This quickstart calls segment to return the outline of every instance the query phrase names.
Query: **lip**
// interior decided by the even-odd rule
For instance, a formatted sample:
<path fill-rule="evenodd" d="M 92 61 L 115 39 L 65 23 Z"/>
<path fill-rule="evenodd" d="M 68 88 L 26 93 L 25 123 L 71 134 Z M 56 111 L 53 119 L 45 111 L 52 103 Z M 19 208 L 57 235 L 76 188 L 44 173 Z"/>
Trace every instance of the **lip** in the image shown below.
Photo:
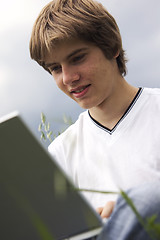
<path fill-rule="evenodd" d="M 90 86 L 90 84 L 84 86 L 80 86 L 76 88 L 70 90 L 70 93 L 76 98 L 81 98 L 82 97 L 87 93 Z M 81 92 L 76 92 L 79 91 Z"/>

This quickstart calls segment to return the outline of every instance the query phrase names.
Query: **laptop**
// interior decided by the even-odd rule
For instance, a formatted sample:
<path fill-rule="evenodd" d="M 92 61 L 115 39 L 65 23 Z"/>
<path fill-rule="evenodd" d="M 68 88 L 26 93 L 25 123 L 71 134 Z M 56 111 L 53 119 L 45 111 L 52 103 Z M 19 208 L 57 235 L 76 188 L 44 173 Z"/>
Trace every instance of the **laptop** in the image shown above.
<path fill-rule="evenodd" d="M 0 233 L 0 239 L 7 240 L 13 239 L 18 240 L 62 240 L 66 239 L 77 240 L 90 238 L 99 234 L 103 226 L 103 222 L 99 216 L 85 199 L 79 191 L 77 191 L 72 183 L 41 143 L 32 133 L 22 117 L 17 113 L 13 113 L 0 119 L 0 224 L 1 228 Z"/>

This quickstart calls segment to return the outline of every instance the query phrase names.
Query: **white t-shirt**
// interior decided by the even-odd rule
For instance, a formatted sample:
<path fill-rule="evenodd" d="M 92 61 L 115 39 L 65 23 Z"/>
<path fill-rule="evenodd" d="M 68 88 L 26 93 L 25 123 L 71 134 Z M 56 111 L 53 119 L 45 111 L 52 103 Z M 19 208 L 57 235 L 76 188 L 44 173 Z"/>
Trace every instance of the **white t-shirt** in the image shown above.
<path fill-rule="evenodd" d="M 138 90 L 139 91 L 124 115 L 111 131 L 91 118 L 88 111 L 81 113 L 77 121 L 53 141 L 49 147 L 49 151 L 68 175 L 70 176 L 74 183 L 79 188 L 107 191 L 116 191 L 120 189 L 125 190 L 153 180 L 160 180 L 160 89 L 153 89 L 146 88 Z M 93 207 L 103 206 L 109 200 L 116 200 L 116 195 L 101 194 L 84 192 L 85 196 Z"/>

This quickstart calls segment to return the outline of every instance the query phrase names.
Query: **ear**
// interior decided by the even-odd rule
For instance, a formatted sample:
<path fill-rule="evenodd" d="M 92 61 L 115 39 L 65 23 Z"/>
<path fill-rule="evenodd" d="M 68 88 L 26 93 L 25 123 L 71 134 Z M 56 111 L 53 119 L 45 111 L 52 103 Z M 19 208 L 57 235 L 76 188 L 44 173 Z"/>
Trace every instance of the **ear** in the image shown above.
<path fill-rule="evenodd" d="M 120 54 L 119 49 L 113 58 L 116 59 L 119 55 Z"/>

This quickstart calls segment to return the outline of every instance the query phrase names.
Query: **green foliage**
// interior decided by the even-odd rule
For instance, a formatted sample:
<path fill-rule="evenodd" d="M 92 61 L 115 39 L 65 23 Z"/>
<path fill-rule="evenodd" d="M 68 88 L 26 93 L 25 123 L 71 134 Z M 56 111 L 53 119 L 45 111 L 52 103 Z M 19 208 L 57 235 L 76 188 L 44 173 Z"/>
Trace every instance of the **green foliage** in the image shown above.
<path fill-rule="evenodd" d="M 39 124 L 38 131 L 41 132 L 41 140 L 47 141 L 46 140 L 48 139 L 51 143 L 52 141 L 52 135 L 53 133 L 50 129 L 50 123 L 46 121 L 46 117 L 42 112 L 41 114 L 41 123 Z"/>
<path fill-rule="evenodd" d="M 53 131 L 50 130 L 50 125 L 49 121 L 48 123 L 45 115 L 42 111 L 41 116 L 41 122 L 38 127 L 38 130 L 41 134 L 41 140 L 45 141 L 49 140 L 50 143 L 59 135 L 64 131 L 65 130 L 63 130 L 57 134 L 53 134 Z M 73 124 L 73 122 L 71 118 L 66 116 L 65 114 L 63 117 L 63 123 L 67 126 L 71 126 L 69 125 Z"/>
<path fill-rule="evenodd" d="M 150 217 L 146 219 L 146 227 L 147 231 L 148 231 L 152 234 L 152 238 L 155 239 L 159 240 L 160 238 L 160 223 L 156 222 L 155 222 L 157 217 L 156 213 L 155 215 L 153 215 Z"/>
<path fill-rule="evenodd" d="M 64 123 L 69 126 L 73 124 L 73 122 L 71 118 L 72 117 L 68 117 L 65 115 L 64 114 L 63 119 Z"/>
<path fill-rule="evenodd" d="M 133 203 L 133 202 L 124 191 L 121 190 L 120 193 L 124 199 L 125 199 L 127 203 L 131 208 L 135 214 L 139 222 L 148 234 L 149 235 L 151 239 L 156 240 L 154 239 L 159 240 L 160 240 L 160 223 L 154 222 L 156 221 L 157 215 L 155 214 L 150 217 L 148 217 L 145 219 L 144 220 L 138 212 L 134 204 Z"/>

